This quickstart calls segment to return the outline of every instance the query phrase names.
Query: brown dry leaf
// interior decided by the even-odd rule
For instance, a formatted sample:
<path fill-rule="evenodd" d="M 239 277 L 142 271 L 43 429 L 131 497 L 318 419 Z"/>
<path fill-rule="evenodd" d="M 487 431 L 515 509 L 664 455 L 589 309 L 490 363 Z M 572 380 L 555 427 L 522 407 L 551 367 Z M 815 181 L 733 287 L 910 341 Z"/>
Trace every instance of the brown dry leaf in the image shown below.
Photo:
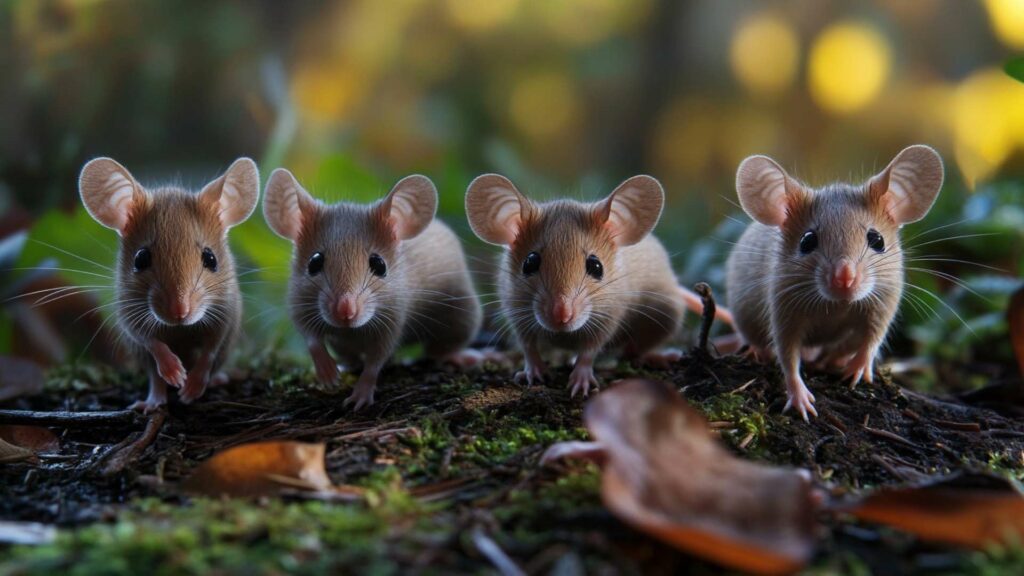
<path fill-rule="evenodd" d="M 862 520 L 886 524 L 911 533 L 923 539 L 980 549 L 995 543 L 1019 543 L 1024 537 L 1024 495 L 1015 483 L 1000 477 L 978 474 L 964 474 L 945 478 L 915 487 L 887 489 L 881 489 L 844 511 Z"/>
<path fill-rule="evenodd" d="M 19 446 L 11 444 L 0 438 L 0 464 L 5 463 L 12 463 L 25 461 L 35 459 L 35 454 L 32 450 Z"/>
<path fill-rule="evenodd" d="M 0 425 L 0 438 L 14 445 L 29 449 L 37 453 L 52 453 L 59 452 L 60 448 L 59 440 L 53 432 L 44 427 L 23 425 Z"/>
<path fill-rule="evenodd" d="M 1024 377 L 1024 285 L 1014 292 L 1010 299 L 1007 312 L 1007 317 L 1011 341 L 1018 364 L 1021 376 Z"/>
<path fill-rule="evenodd" d="M 208 495 L 224 495 L 246 497 L 255 497 L 279 494 L 283 489 L 330 490 L 331 484 L 324 467 L 325 445 L 288 441 L 266 441 L 236 446 L 216 454 L 196 468 L 182 486 L 188 491 Z"/>
<path fill-rule="evenodd" d="M 806 563 L 813 552 L 816 503 L 808 476 L 798 470 L 769 467 L 741 460 L 723 448 L 709 432 L 705 420 L 668 385 L 646 380 L 629 380 L 602 393 L 586 407 L 585 422 L 593 437 L 606 449 L 607 461 L 602 476 L 602 495 L 606 506 L 624 521 L 679 548 L 731 568 L 762 574 L 781 574 L 796 571 Z"/>
<path fill-rule="evenodd" d="M 14 398 L 38 394 L 42 392 L 45 380 L 43 372 L 39 365 L 30 360 L 9 356 L 0 356 L 0 403 Z"/>

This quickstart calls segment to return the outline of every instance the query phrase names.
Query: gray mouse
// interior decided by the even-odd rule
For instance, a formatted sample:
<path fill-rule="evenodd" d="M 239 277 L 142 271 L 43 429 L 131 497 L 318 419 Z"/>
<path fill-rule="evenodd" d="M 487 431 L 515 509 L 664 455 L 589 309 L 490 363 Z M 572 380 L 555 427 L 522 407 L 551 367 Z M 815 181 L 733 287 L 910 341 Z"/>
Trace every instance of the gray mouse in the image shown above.
<path fill-rule="evenodd" d="M 568 382 L 573 394 L 587 395 L 591 386 L 599 384 L 592 368 L 597 354 L 607 348 L 621 348 L 625 357 L 659 364 L 679 358 L 679 352 L 655 350 L 679 330 L 686 306 L 699 310 L 702 302 L 696 294 L 679 286 L 663 245 L 651 233 L 660 218 L 664 202 L 664 192 L 658 180 L 641 174 L 625 181 L 604 199 L 593 204 L 564 199 L 541 203 L 528 199 L 504 175 L 488 174 L 477 177 L 467 188 L 466 213 L 474 233 L 484 241 L 504 248 L 497 279 L 502 307 L 524 354 L 526 366 L 515 377 L 531 384 L 545 379 L 547 368 L 541 353 L 552 347 L 569 350 L 578 354 Z M 720 316 L 728 320 L 728 311 L 720 309 Z"/>
<path fill-rule="evenodd" d="M 263 213 L 267 222 L 276 233 L 294 243 L 288 301 L 292 320 L 305 339 L 320 382 L 330 386 L 338 380 L 338 367 L 327 346 L 348 363 L 362 362 L 363 368 L 351 396 L 344 401 L 358 409 L 374 403 L 374 392 L 380 371 L 400 344 L 420 342 L 427 356 L 467 366 L 479 362 L 482 355 L 466 348 L 480 327 L 482 314 L 460 242 L 453 231 L 435 217 L 438 198 L 434 184 L 423 175 L 408 176 L 397 183 L 386 197 L 370 205 L 341 202 L 330 206 L 313 198 L 286 169 L 276 169 L 266 185 Z"/>
<path fill-rule="evenodd" d="M 727 299 L 738 331 L 757 358 L 777 357 L 784 376 L 789 399 L 784 410 L 793 408 L 806 420 L 809 413 L 817 415 L 813 397 L 800 375 L 801 356 L 817 348 L 819 363 L 842 369 L 853 386 L 863 379 L 871 383 L 875 361 L 899 306 L 904 284 L 903 255 L 899 232 L 902 225 L 922 219 L 932 207 L 943 182 L 943 163 L 935 149 L 917 144 L 901 151 L 885 169 L 862 185 L 837 183 L 815 189 L 804 185 L 787 174 L 776 162 L 764 156 L 749 156 L 738 167 L 736 187 L 742 209 L 756 221 L 748 226 L 730 255 L 727 265 Z"/>
<path fill-rule="evenodd" d="M 109 158 L 97 158 L 84 165 L 79 180 L 80 197 L 91 216 L 103 225 L 118 232 L 120 238 L 116 268 L 116 312 L 118 325 L 133 355 L 146 365 L 149 376 L 149 394 L 145 401 L 136 402 L 132 407 L 148 412 L 167 402 L 167 384 L 179 389 L 179 397 L 185 404 L 200 398 L 210 383 L 227 381 L 225 375 L 216 373 L 227 357 L 238 333 L 242 314 L 242 302 L 234 262 L 227 240 L 228 229 L 248 219 L 259 199 L 259 176 L 255 163 L 246 157 L 236 160 L 223 175 L 205 186 L 198 194 L 177 187 L 143 188 L 122 165 Z"/>

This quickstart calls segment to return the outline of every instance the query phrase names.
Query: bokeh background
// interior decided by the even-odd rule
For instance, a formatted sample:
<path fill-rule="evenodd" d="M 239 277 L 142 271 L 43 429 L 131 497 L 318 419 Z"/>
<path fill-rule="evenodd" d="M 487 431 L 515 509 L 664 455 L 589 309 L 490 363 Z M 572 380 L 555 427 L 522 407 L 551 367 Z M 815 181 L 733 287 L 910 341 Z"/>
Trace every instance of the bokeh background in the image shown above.
<path fill-rule="evenodd" d="M 1024 86 L 1002 70 L 1006 62 L 1024 51 L 1024 0 L 749 1 L 745 0 L 458 0 L 242 1 L 7 0 L 0 7 L 0 208 L 0 352 L 25 355 L 47 364 L 95 357 L 115 359 L 111 336 L 103 326 L 111 299 L 103 266 L 112 262 L 116 235 L 91 222 L 79 205 L 75 179 L 82 164 L 92 156 L 113 156 L 145 184 L 176 182 L 199 188 L 242 154 L 256 159 L 265 178 L 274 167 L 289 166 L 314 194 L 326 199 L 367 201 L 379 197 L 401 176 L 418 171 L 435 179 L 441 194 L 441 216 L 467 239 L 482 292 L 492 292 L 487 270 L 494 251 L 473 240 L 461 209 L 465 186 L 479 172 L 505 173 L 531 196 L 596 198 L 630 175 L 649 172 L 665 183 L 669 203 L 658 233 L 669 247 L 683 282 L 708 280 L 721 291 L 721 265 L 744 219 L 735 205 L 733 179 L 738 161 L 752 153 L 768 154 L 809 184 L 869 177 L 908 143 L 928 143 L 940 150 L 947 163 L 947 182 L 936 210 L 906 233 L 922 245 L 893 346 L 897 355 L 978 366 L 972 373 L 996 374 L 1011 358 L 1004 316 L 1006 300 L 1024 269 Z M 231 234 L 246 275 L 248 347 L 287 349 L 291 343 L 281 304 L 289 245 L 271 234 L 258 215 Z M 70 289 L 45 300 L 24 293 L 65 285 Z"/>

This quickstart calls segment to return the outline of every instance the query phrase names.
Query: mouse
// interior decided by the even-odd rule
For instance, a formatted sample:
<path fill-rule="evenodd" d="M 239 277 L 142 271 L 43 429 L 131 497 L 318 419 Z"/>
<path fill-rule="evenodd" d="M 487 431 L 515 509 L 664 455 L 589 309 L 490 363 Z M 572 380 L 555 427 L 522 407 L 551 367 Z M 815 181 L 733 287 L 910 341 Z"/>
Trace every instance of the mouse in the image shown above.
<path fill-rule="evenodd" d="M 312 197 L 289 170 L 280 167 L 271 174 L 265 189 L 263 209 L 266 222 L 275 233 L 294 243 L 288 292 L 289 314 L 308 347 L 319 383 L 331 387 L 339 380 L 339 369 L 332 351 L 347 365 L 363 364 L 353 391 L 343 404 L 358 410 L 373 404 L 376 385 L 382 369 L 399 345 L 420 343 L 427 357 L 464 366 L 479 362 L 480 356 L 467 347 L 481 326 L 482 312 L 459 239 L 449 227 L 435 217 L 439 195 L 431 180 L 423 175 L 410 175 L 397 182 L 385 197 L 371 204 L 344 202 L 327 204 Z"/>
<path fill-rule="evenodd" d="M 471 181 L 464 202 L 472 231 L 483 241 L 503 248 L 496 282 L 503 313 L 524 356 L 524 367 L 514 378 L 529 385 L 545 381 L 548 371 L 542 352 L 554 347 L 577 354 L 568 382 L 571 396 L 586 395 L 599 384 L 592 365 L 602 350 L 619 350 L 625 358 L 658 365 L 678 360 L 680 352 L 657 349 L 679 330 L 685 309 L 701 310 L 701 298 L 678 284 L 665 248 L 652 232 L 661 217 L 665 193 L 657 179 L 643 174 L 625 180 L 601 201 L 588 203 L 564 199 L 538 203 L 525 196 L 508 178 L 498 174 L 484 174 Z M 719 316 L 729 321 L 727 309 L 720 308 Z"/>
<path fill-rule="evenodd" d="M 201 398 L 210 384 L 225 383 L 227 376 L 219 372 L 236 340 L 242 317 L 242 301 L 234 260 L 228 244 L 228 230 L 246 220 L 256 207 L 259 195 L 259 173 L 253 160 L 239 157 L 223 174 L 196 192 L 175 186 L 144 188 L 126 168 L 111 158 L 101 157 L 85 163 L 79 176 L 79 194 L 88 213 L 103 226 L 115 230 L 119 236 L 115 276 L 116 320 L 130 355 L 145 366 L 149 380 L 149 396 L 131 407 L 148 413 L 167 403 L 167 386 L 177 388 L 180 401 L 187 404 Z"/>
<path fill-rule="evenodd" d="M 734 315 L 734 326 L 754 357 L 763 360 L 774 357 L 782 370 L 788 395 L 784 411 L 794 409 L 805 420 L 816 414 L 815 399 L 800 374 L 802 358 L 811 357 L 824 366 L 840 369 L 851 386 L 873 380 L 874 366 L 901 301 L 904 284 L 904 269 L 900 227 L 924 218 L 939 195 L 944 176 L 942 159 L 932 147 L 914 144 L 898 153 L 886 168 L 862 184 L 835 183 L 814 189 L 788 175 L 779 164 L 764 155 L 751 156 L 738 165 L 736 187 L 741 207 L 752 220 L 727 258 L 727 302 Z"/>

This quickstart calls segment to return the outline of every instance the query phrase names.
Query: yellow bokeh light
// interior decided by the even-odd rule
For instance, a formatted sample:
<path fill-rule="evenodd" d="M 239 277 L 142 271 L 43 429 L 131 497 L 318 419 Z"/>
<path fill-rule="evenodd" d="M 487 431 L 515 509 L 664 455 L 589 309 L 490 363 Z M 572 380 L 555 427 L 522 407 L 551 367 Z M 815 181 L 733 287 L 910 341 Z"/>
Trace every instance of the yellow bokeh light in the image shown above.
<path fill-rule="evenodd" d="M 512 90 L 510 100 L 510 114 L 513 124 L 528 136 L 537 139 L 544 139 L 552 137 L 570 128 L 577 118 L 581 104 L 579 97 L 573 85 L 565 75 L 549 72 L 545 72 L 526 77 L 517 83 Z"/>
<path fill-rule="evenodd" d="M 774 15 L 763 14 L 754 17 L 744 22 L 733 37 L 730 49 L 730 60 L 733 73 L 746 90 L 756 95 L 771 96 L 779 94 L 791 85 L 795 76 L 799 59 L 799 45 L 797 35 L 792 26 L 784 20 Z"/>
<path fill-rule="evenodd" d="M 520 0 L 446 0 L 446 6 L 451 20 L 458 26 L 465 29 L 475 31 L 489 30 L 508 21 L 514 15 Z"/>
<path fill-rule="evenodd" d="M 291 88 L 292 99 L 304 114 L 316 120 L 341 120 L 347 117 L 357 103 L 361 101 L 366 91 L 366 75 L 349 65 L 343 63 L 335 65 L 317 64 L 303 67 L 297 72 L 292 81 Z"/>
<path fill-rule="evenodd" d="M 996 35 L 1000 41 L 1012 48 L 1024 49 L 1024 0 L 985 0 L 985 4 L 988 10 L 989 18 Z"/>
<path fill-rule="evenodd" d="M 808 79 L 811 96 L 818 105 L 828 111 L 839 114 L 848 114 L 864 108 L 876 98 L 884 87 L 890 72 L 891 56 L 887 41 L 869 25 L 855 22 L 845 22 L 830 26 L 816 39 L 810 53 Z"/>
<path fill-rule="evenodd" d="M 953 102 L 953 128 L 957 160 L 965 179 L 972 187 L 997 171 L 1015 150 L 1024 146 L 1024 85 L 1006 76 L 1001 70 L 993 68 L 974 73 L 962 82 L 956 89 Z"/>

